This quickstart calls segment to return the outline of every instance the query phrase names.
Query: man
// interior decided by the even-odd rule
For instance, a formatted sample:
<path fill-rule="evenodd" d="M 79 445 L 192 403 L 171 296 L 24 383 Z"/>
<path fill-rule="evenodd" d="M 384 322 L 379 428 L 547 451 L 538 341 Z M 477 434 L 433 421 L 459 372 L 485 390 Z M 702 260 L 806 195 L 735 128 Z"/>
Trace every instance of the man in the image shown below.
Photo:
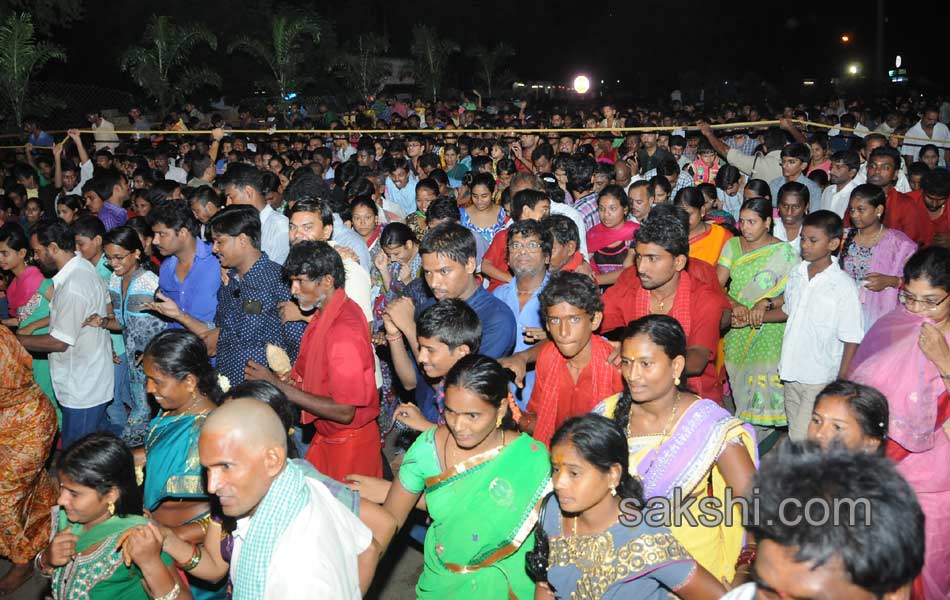
<path fill-rule="evenodd" d="M 510 282 L 512 278 L 507 258 L 510 253 L 508 247 L 509 229 L 513 223 L 525 220 L 534 220 L 539 221 L 550 214 L 551 202 L 545 193 L 531 189 L 519 191 L 511 196 L 511 216 L 513 220 L 509 222 L 508 226 L 497 233 L 493 239 L 483 259 L 480 270 L 489 280 L 488 290 L 493 292 L 506 282 Z"/>
<path fill-rule="evenodd" d="M 749 179 L 761 179 L 768 182 L 782 176 L 781 160 L 780 156 L 781 150 L 786 144 L 787 138 L 784 130 L 772 126 L 766 131 L 764 143 L 766 154 L 763 156 L 749 155 L 736 148 L 731 148 L 719 139 L 707 123 L 699 123 L 699 129 L 720 156 L 725 157 L 728 163 L 736 167 Z"/>
<path fill-rule="evenodd" d="M 94 131 L 95 146 L 96 150 L 106 149 L 114 152 L 118 145 L 119 139 L 115 132 L 114 124 L 102 117 L 100 111 L 94 111 L 86 114 L 87 120 L 90 124 L 90 128 Z"/>
<path fill-rule="evenodd" d="M 805 175 L 811 161 L 811 153 L 809 145 L 796 142 L 783 147 L 780 153 L 782 175 L 769 182 L 773 203 L 777 201 L 778 191 L 785 183 L 792 182 L 800 183 L 808 189 L 810 199 L 818 200 L 822 195 L 822 190 L 816 183 Z"/>
<path fill-rule="evenodd" d="M 589 156 L 581 154 L 575 154 L 567 162 L 566 168 L 568 177 L 567 188 L 573 199 L 572 207 L 580 213 L 583 219 L 585 233 L 600 224 L 600 220 L 597 201 L 598 195 L 594 191 L 593 176 L 596 165 L 594 159 Z"/>
<path fill-rule="evenodd" d="M 131 126 L 132 129 L 139 132 L 149 131 L 151 128 L 151 123 L 144 117 L 140 107 L 136 106 L 132 106 L 129 110 L 128 115 Z M 137 133 L 133 136 L 135 140 L 143 139 L 147 135 L 142 133 Z"/>
<path fill-rule="evenodd" d="M 534 153 L 540 141 L 540 137 L 537 133 L 532 132 L 521 134 L 518 141 L 511 144 L 510 148 L 516 167 L 519 172 L 526 172 L 530 173 L 537 172 L 533 161 Z M 529 121 L 524 124 L 525 129 L 537 129 L 537 122 Z"/>
<path fill-rule="evenodd" d="M 411 214 L 417 210 L 415 198 L 415 190 L 418 179 L 412 169 L 411 163 L 404 159 L 394 159 L 393 164 L 385 183 L 385 194 L 386 198 L 397 204 L 404 214 Z"/>
<path fill-rule="evenodd" d="M 209 354 L 217 356 L 217 369 L 234 385 L 243 382 L 245 365 L 249 359 L 261 364 L 266 364 L 266 344 L 273 344 L 284 349 L 292 361 L 296 358 L 299 342 L 306 324 L 297 321 L 281 323 L 278 305 L 291 299 L 289 288 L 283 279 L 280 265 L 269 260 L 260 248 L 260 221 L 255 208 L 247 206 L 230 206 L 215 214 L 209 223 L 213 243 L 212 248 L 220 263 L 227 270 L 227 283 L 220 287 L 217 294 L 217 309 L 212 324 L 197 320 L 184 313 L 171 299 L 163 298 L 160 309 L 162 314 L 180 322 L 185 328 L 202 337 L 209 349 Z"/>
<path fill-rule="evenodd" d="M 874 149 L 867 163 L 867 176 L 868 182 L 879 186 L 886 192 L 886 199 L 883 224 L 887 227 L 898 229 L 920 245 L 929 245 L 931 241 L 931 234 L 929 226 L 930 219 L 925 208 L 895 189 L 901 158 L 896 149 L 885 146 Z M 850 226 L 850 214 L 845 213 L 845 227 Z"/>
<path fill-rule="evenodd" d="M 627 191 L 628 198 L 630 199 L 630 212 L 631 220 L 637 223 L 642 223 L 647 219 L 654 204 L 654 187 L 650 185 L 649 180 L 641 180 L 632 183 Z"/>
<path fill-rule="evenodd" d="M 31 249 L 45 275 L 52 278 L 55 291 L 50 307 L 49 333 L 40 335 L 17 335 L 18 340 L 28 351 L 49 354 L 50 375 L 57 400 L 62 410 L 61 436 L 64 448 L 88 434 L 103 429 L 107 406 L 112 399 L 114 376 L 111 341 L 106 329 L 84 326 L 91 315 L 107 315 L 108 294 L 106 286 L 92 264 L 76 254 L 75 233 L 61 221 L 40 223 L 31 237 Z"/>
<path fill-rule="evenodd" d="M 744 564 L 741 568 L 755 581 L 733 589 L 722 600 L 752 600 L 757 597 L 868 600 L 905 600 L 912 597 L 913 580 L 922 572 L 924 560 L 924 517 L 914 491 L 883 455 L 835 449 L 826 454 L 814 447 L 785 444 L 767 458 L 751 484 L 756 515 L 748 529 L 757 542 L 750 573 Z M 809 517 L 824 512 L 836 525 L 816 524 Z"/>
<path fill-rule="evenodd" d="M 287 433 L 273 409 L 257 399 L 236 398 L 216 409 L 204 423 L 199 440 L 199 457 L 207 475 L 207 492 L 217 495 L 224 515 L 237 519 L 230 571 L 234 597 L 273 600 L 288 598 L 320 597 L 358 600 L 370 581 L 377 555 L 371 532 L 319 480 L 307 476 L 305 468 L 287 459 Z"/>
<path fill-rule="evenodd" d="M 67 194 L 82 194 L 83 186 L 94 176 L 94 166 L 82 142 L 78 130 L 70 129 L 67 134 L 76 146 L 79 160 L 78 169 L 72 162 L 63 163 L 64 146 L 65 142 L 53 145 L 54 168 L 54 188 L 59 191 L 55 201 Z"/>
<path fill-rule="evenodd" d="M 602 318 L 603 303 L 597 285 L 591 278 L 576 273 L 561 272 L 552 275 L 539 300 L 539 309 L 552 343 L 543 345 L 537 357 L 538 379 L 527 407 L 528 412 L 518 425 L 521 429 L 530 433 L 539 441 L 548 444 L 556 429 L 571 417 L 588 413 L 603 399 L 622 391 L 623 383 L 620 371 L 607 361 L 613 349 L 610 343 L 594 333 Z"/>
<path fill-rule="evenodd" d="M 626 326 L 629 322 L 649 314 L 667 314 L 677 319 L 686 333 L 688 348 L 685 371 L 691 387 L 703 397 L 721 401 L 721 388 L 717 380 L 714 357 L 719 342 L 721 325 L 728 322 L 730 304 L 718 286 L 699 281 L 686 270 L 689 250 L 688 229 L 681 218 L 666 213 L 654 213 L 643 223 L 635 235 L 635 266 L 625 269 L 617 281 L 604 295 L 604 315 L 600 330 L 607 333 Z"/>
<path fill-rule="evenodd" d="M 128 218 L 128 214 L 122 207 L 129 196 L 128 182 L 118 170 L 114 169 L 109 171 L 101 171 L 84 185 L 83 192 L 86 207 L 92 214 L 100 219 L 108 231 L 125 224 Z"/>
<path fill-rule="evenodd" d="M 284 270 L 291 283 L 291 293 L 304 313 L 319 311 L 307 326 L 300 344 L 300 352 L 291 372 L 292 384 L 281 381 L 271 370 L 252 360 L 248 361 L 244 371 L 247 378 L 268 380 L 284 392 L 289 400 L 304 409 L 303 424 L 316 421 L 316 432 L 305 458 L 321 472 L 341 482 L 350 473 L 382 478 L 380 434 L 376 419 L 379 413 L 379 400 L 375 376 L 374 354 L 364 313 L 346 294 L 343 288 L 345 276 L 342 260 L 337 252 L 323 241 L 301 241 L 291 248 Z"/>
<path fill-rule="evenodd" d="M 509 354 L 515 343 L 516 325 L 514 316 L 504 304 L 485 290 L 475 276 L 476 251 L 474 238 L 469 230 L 456 223 L 447 222 L 430 229 L 421 242 L 419 252 L 422 258 L 423 277 L 414 280 L 406 287 L 406 296 L 396 299 L 388 305 L 386 313 L 405 337 L 414 355 L 418 356 L 419 346 L 415 329 L 415 318 L 427 307 L 446 298 L 457 298 L 463 300 L 476 311 L 482 323 L 483 332 L 480 352 L 493 358 L 499 358 Z"/>
<path fill-rule="evenodd" d="M 552 244 L 550 233 L 537 219 L 524 219 L 514 222 L 507 231 L 507 264 L 513 274 L 513 279 L 498 288 L 492 293 L 509 308 L 517 323 L 517 332 L 514 351 L 519 352 L 525 350 L 545 337 L 540 316 L 539 295 L 547 283 Z M 528 371 L 522 390 L 512 389 L 517 403 L 523 409 L 527 404 L 534 386 L 534 371 Z M 538 193 L 531 191 L 523 191 L 518 194 Z"/>
<path fill-rule="evenodd" d="M 950 197 L 950 172 L 944 169 L 934 169 L 925 173 L 921 181 L 921 189 L 906 195 L 917 204 L 925 208 L 929 217 L 930 233 L 932 237 L 932 244 L 944 247 L 950 247 L 950 213 L 947 209 L 947 202 Z"/>
<path fill-rule="evenodd" d="M 36 118 L 28 117 L 23 120 L 23 130 L 27 135 L 27 139 L 26 143 L 32 147 L 43 147 L 32 151 L 35 156 L 42 152 L 46 152 L 54 145 L 55 141 L 51 134 L 44 131 Z"/>
<path fill-rule="evenodd" d="M 548 193 L 550 214 L 565 216 L 571 219 L 576 225 L 580 241 L 577 249 L 586 258 L 588 254 L 586 242 L 586 230 L 584 219 L 580 212 L 558 199 L 564 196 L 557 191 L 557 198 L 551 198 Z M 526 189 L 532 189 L 543 193 L 547 190 L 538 176 L 531 173 L 519 173 L 514 174 L 509 185 L 511 190 L 510 194 L 512 198 L 519 192 Z"/>
<path fill-rule="evenodd" d="M 829 210 L 844 218 L 845 214 L 849 210 L 850 196 L 852 191 L 857 185 L 854 181 L 860 167 L 860 159 L 856 153 L 849 150 L 833 153 L 830 159 L 831 163 L 829 171 L 829 184 L 823 191 L 818 204 L 812 210 Z"/>
<path fill-rule="evenodd" d="M 345 272 L 345 280 L 344 289 L 348 298 L 357 303 L 363 312 L 368 323 L 373 321 L 370 276 L 352 256 L 347 247 L 341 247 L 332 241 L 335 230 L 333 215 L 329 204 L 322 200 L 304 199 L 296 202 L 290 210 L 289 217 L 289 242 L 292 247 L 304 241 L 316 241 L 325 242 L 336 249 L 341 255 Z M 283 319 L 289 320 L 299 312 L 292 302 L 286 302 L 281 308 Z"/>
<path fill-rule="evenodd" d="M 276 212 L 265 200 L 262 189 L 261 172 L 247 164 L 236 163 L 229 166 L 223 178 L 223 187 L 227 205 L 248 205 L 258 211 L 261 228 L 261 249 L 271 261 L 282 265 L 289 251 L 289 223 L 287 217 Z"/>
<path fill-rule="evenodd" d="M 668 151 L 658 147 L 657 142 L 658 132 L 654 130 L 650 131 L 645 131 L 641 133 L 641 147 L 637 153 L 638 164 L 640 165 L 640 174 L 642 175 L 649 171 L 656 169 L 664 158 L 670 158 L 675 162 L 673 155 Z"/>
<path fill-rule="evenodd" d="M 857 186 L 868 182 L 867 175 L 868 159 L 875 149 L 882 147 L 888 146 L 888 140 L 885 136 L 875 133 L 870 133 L 865 138 L 865 144 L 861 156 L 863 162 L 857 174 L 854 179 L 856 187 Z M 901 160 L 896 182 L 894 186 L 897 191 L 901 193 L 909 193 L 912 189 L 905 173 L 906 169 L 905 162 Z"/>
<path fill-rule="evenodd" d="M 930 105 L 924 108 L 920 120 L 905 133 L 907 138 L 901 148 L 901 154 L 911 163 L 919 160 L 920 148 L 929 143 L 943 149 L 939 159 L 939 166 L 946 166 L 950 161 L 950 129 L 943 123 L 939 121 L 939 111 L 937 107 Z"/>

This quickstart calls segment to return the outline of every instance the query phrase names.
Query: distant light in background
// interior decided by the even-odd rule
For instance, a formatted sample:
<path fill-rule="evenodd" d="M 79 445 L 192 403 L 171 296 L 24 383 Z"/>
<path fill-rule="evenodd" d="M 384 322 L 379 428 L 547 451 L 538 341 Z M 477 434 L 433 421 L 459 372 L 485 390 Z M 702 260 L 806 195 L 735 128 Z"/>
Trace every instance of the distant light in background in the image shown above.
<path fill-rule="evenodd" d="M 860 70 L 860 65 L 856 64 L 858 63 L 854 63 L 848 66 L 848 73 L 853 76 L 858 74 Z"/>
<path fill-rule="evenodd" d="M 848 43 L 851 41 L 851 37 L 849 35 L 845 34 L 840 37 L 841 42 L 844 43 Z"/>
<path fill-rule="evenodd" d="M 803 86 L 814 86 L 816 82 L 814 80 L 810 79 L 805 79 L 807 80 L 803 80 Z"/>
<path fill-rule="evenodd" d="M 575 92 L 579 94 L 583 94 L 587 92 L 590 88 L 590 81 L 588 77 L 583 75 L 578 75 L 574 80 L 573 85 Z"/>
<path fill-rule="evenodd" d="M 895 61 L 895 68 L 900 68 L 902 63 L 902 57 L 899 55 L 897 55 Z"/>

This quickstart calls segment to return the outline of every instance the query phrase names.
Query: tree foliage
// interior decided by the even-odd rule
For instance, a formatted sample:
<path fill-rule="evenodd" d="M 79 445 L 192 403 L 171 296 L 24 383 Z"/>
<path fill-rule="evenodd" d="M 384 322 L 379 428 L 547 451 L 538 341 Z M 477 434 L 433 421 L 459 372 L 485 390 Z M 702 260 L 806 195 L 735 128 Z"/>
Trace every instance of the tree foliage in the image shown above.
<path fill-rule="evenodd" d="M 32 22 L 36 31 L 43 35 L 49 34 L 52 27 L 67 27 L 83 16 L 82 0 L 0 0 L 0 15 L 19 13 L 28 13 L 32 18 Z"/>
<path fill-rule="evenodd" d="M 477 45 L 470 48 L 468 55 L 476 60 L 476 77 L 486 86 L 489 98 L 494 95 L 494 88 L 505 79 L 512 79 L 503 67 L 506 60 L 515 54 L 514 49 L 502 42 L 491 48 Z"/>
<path fill-rule="evenodd" d="M 6 107 L 12 114 L 17 126 L 21 125 L 26 112 L 37 107 L 44 100 L 30 93 L 31 78 L 47 63 L 52 60 L 66 61 L 66 55 L 59 46 L 36 40 L 31 15 L 24 13 L 10 15 L 0 26 L 0 95 Z"/>
<path fill-rule="evenodd" d="M 143 45 L 128 48 L 120 60 L 120 67 L 131 75 L 134 80 L 157 105 L 162 114 L 203 85 L 221 87 L 221 77 L 207 67 L 195 65 L 192 59 L 192 52 L 201 44 L 217 49 L 217 37 L 209 30 L 200 24 L 177 25 L 167 16 L 152 16 L 149 21 L 142 38 Z"/>
<path fill-rule="evenodd" d="M 450 55 L 460 50 L 458 44 L 450 39 L 439 36 L 437 32 L 425 25 L 420 24 L 413 27 L 413 42 L 411 48 L 415 67 L 414 72 L 416 83 L 435 101 L 444 86 L 445 73 Z"/>
<path fill-rule="evenodd" d="M 305 75 L 303 67 L 307 60 L 308 50 L 307 43 L 317 44 L 321 41 L 322 25 L 315 15 L 274 15 L 270 24 L 270 36 L 265 38 L 240 37 L 228 46 L 228 54 L 238 51 L 246 53 L 267 66 L 273 79 L 257 83 L 262 87 L 278 95 L 282 103 L 289 93 L 300 93 L 302 88 L 313 80 L 312 76 Z"/>
<path fill-rule="evenodd" d="M 358 35 L 353 39 L 346 52 L 341 55 L 337 61 L 342 76 L 346 83 L 348 88 L 364 100 L 377 91 L 380 81 L 387 69 L 382 60 L 382 55 L 388 50 L 388 40 L 383 36 L 371 33 Z"/>

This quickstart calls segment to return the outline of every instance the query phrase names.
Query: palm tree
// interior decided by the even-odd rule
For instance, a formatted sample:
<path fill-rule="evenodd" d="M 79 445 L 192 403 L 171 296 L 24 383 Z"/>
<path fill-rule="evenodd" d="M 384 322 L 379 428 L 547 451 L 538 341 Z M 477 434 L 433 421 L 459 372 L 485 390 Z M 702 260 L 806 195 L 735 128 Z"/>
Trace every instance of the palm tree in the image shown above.
<path fill-rule="evenodd" d="M 163 114 L 202 85 L 221 86 L 220 76 L 204 66 L 194 66 L 191 52 L 201 44 L 217 49 L 217 37 L 210 31 L 199 23 L 180 26 L 173 23 L 170 17 L 152 15 L 142 37 L 144 45 L 127 48 L 120 61 L 122 70 L 130 73 L 135 81 L 157 104 Z"/>
<path fill-rule="evenodd" d="M 468 53 L 470 57 L 474 58 L 477 64 L 476 77 L 486 85 L 488 97 L 493 97 L 493 84 L 498 83 L 499 79 L 504 77 L 501 71 L 501 65 L 505 59 L 514 56 L 515 52 L 511 47 L 502 42 L 490 49 L 480 45 L 472 47 Z"/>
<path fill-rule="evenodd" d="M 274 80 L 258 84 L 279 95 L 280 102 L 284 103 L 288 93 L 297 92 L 313 78 L 302 74 L 304 64 L 307 58 L 305 43 L 309 39 L 313 44 L 320 43 L 322 28 L 316 16 L 310 15 L 275 15 L 271 22 L 269 39 L 243 37 L 236 40 L 229 45 L 227 52 L 244 51 L 267 66 Z"/>
<path fill-rule="evenodd" d="M 377 91 L 381 79 L 387 70 L 380 57 L 388 48 L 388 42 L 385 37 L 377 34 L 370 33 L 365 35 L 357 35 L 348 51 L 339 57 L 338 63 L 341 68 L 341 73 L 348 87 L 356 92 L 364 100 L 373 93 Z"/>
<path fill-rule="evenodd" d="M 30 15 L 23 13 L 10 15 L 0 27 L 0 95 L 7 109 L 11 111 L 17 126 L 21 125 L 29 102 L 33 101 L 34 105 L 37 98 L 29 94 L 31 77 L 51 60 L 66 61 L 66 56 L 62 49 L 52 44 L 35 40 L 34 27 Z"/>
<path fill-rule="evenodd" d="M 459 50 L 458 44 L 447 38 L 440 37 L 433 29 L 421 24 L 413 27 L 413 41 L 411 51 L 415 59 L 415 80 L 427 93 L 431 93 L 433 101 L 437 100 L 438 95 L 442 88 L 449 55 Z"/>

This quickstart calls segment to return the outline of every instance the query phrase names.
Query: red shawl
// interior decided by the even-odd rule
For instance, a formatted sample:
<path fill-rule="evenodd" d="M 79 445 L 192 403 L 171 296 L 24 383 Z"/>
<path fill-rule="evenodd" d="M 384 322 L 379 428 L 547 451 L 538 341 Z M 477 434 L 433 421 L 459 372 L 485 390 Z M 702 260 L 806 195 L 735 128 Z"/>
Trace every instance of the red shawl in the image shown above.
<path fill-rule="evenodd" d="M 321 396 L 329 396 L 328 387 L 329 372 L 326 357 L 327 345 L 325 341 L 330 328 L 346 304 L 348 300 L 343 288 L 337 288 L 328 302 L 320 312 L 319 317 L 309 323 L 302 337 L 298 356 L 291 373 L 292 378 L 308 393 Z M 302 411 L 301 421 L 304 425 L 312 422 L 318 418 L 307 411 Z"/>
<path fill-rule="evenodd" d="M 639 228 L 639 224 L 629 221 L 625 221 L 622 225 L 613 228 L 609 228 L 600 223 L 587 232 L 587 242 L 589 254 L 593 254 L 605 248 L 622 241 L 630 243 L 633 239 L 634 234 Z"/>

